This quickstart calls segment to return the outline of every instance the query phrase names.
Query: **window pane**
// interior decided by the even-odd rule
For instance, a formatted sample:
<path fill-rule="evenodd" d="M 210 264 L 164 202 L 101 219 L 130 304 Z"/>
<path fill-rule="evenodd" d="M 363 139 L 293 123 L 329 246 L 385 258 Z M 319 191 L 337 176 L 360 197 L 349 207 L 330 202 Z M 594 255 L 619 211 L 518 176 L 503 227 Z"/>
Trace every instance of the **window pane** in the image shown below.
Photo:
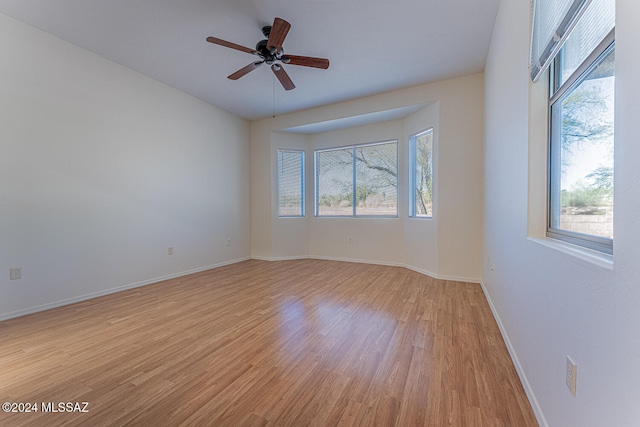
<path fill-rule="evenodd" d="M 319 216 L 353 216 L 353 148 L 341 149 L 316 152 L 316 214 Z"/>
<path fill-rule="evenodd" d="M 411 210 L 410 215 L 416 217 L 432 217 L 433 204 L 432 199 L 433 190 L 432 177 L 433 130 L 430 130 L 419 134 L 412 136 L 410 141 L 411 159 L 411 179 L 412 191 Z"/>
<path fill-rule="evenodd" d="M 397 215 L 397 142 L 360 146 L 355 148 L 356 173 L 356 215 L 384 215 L 393 216 Z"/>
<path fill-rule="evenodd" d="M 559 86 L 561 86 L 590 54 L 615 26 L 615 0 L 593 0 L 567 40 L 560 52 L 560 61 Z"/>
<path fill-rule="evenodd" d="M 335 149 L 316 151 L 315 157 L 316 177 L 316 215 L 321 216 L 397 216 L 397 141 L 389 142 L 358 145 Z"/>
<path fill-rule="evenodd" d="M 278 215 L 282 217 L 291 216 L 304 216 L 304 152 L 300 151 L 296 151 L 278 150 Z"/>
<path fill-rule="evenodd" d="M 568 91 L 552 105 L 551 181 L 550 228 L 608 238 L 613 238 L 613 191 L 614 143 L 614 73 L 615 51 L 611 48 L 579 82 L 574 88 Z"/>

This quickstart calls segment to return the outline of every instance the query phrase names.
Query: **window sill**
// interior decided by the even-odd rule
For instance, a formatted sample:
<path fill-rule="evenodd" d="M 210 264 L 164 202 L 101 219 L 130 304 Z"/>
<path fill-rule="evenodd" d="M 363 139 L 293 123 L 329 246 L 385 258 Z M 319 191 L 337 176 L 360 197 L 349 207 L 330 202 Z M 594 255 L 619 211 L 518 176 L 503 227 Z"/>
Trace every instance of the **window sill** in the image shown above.
<path fill-rule="evenodd" d="M 613 270 L 613 256 L 611 255 L 600 252 L 554 239 L 550 238 L 528 237 L 529 242 L 530 241 L 580 259 L 589 263 L 609 270 Z"/>

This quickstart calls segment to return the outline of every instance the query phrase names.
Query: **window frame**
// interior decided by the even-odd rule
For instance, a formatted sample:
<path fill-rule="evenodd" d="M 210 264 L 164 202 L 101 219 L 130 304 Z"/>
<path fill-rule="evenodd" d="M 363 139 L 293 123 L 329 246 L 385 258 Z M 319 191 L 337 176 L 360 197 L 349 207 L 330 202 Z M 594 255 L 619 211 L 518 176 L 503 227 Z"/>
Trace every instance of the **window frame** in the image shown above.
<path fill-rule="evenodd" d="M 392 139 L 387 140 L 348 145 L 319 149 L 314 150 L 314 216 L 317 218 L 398 218 L 399 206 L 399 179 L 398 175 L 399 169 L 399 139 Z M 356 151 L 358 148 L 378 145 L 383 145 L 386 144 L 395 144 L 396 166 L 396 213 L 392 215 L 357 214 L 357 172 Z M 352 214 L 348 215 L 323 215 L 319 214 L 319 205 L 318 200 L 320 195 L 319 188 L 318 153 L 321 153 L 349 149 L 352 151 L 352 184 L 353 188 L 352 193 Z"/>
<path fill-rule="evenodd" d="M 434 179 L 433 170 L 434 136 L 434 127 L 430 127 L 409 136 L 409 214 L 409 218 L 424 219 L 433 219 L 434 208 L 433 191 L 433 185 Z M 416 178 L 417 166 L 416 168 L 417 157 L 416 142 L 418 138 L 430 132 L 432 141 L 431 146 L 431 180 L 432 184 L 431 201 L 431 211 L 429 215 L 418 215 L 416 212 Z"/>
<path fill-rule="evenodd" d="M 553 159 L 559 155 L 560 144 L 554 143 L 560 135 L 553 135 L 556 131 L 553 120 L 553 106 L 567 97 L 583 82 L 585 78 L 615 48 L 615 26 L 590 54 L 586 57 L 580 65 L 563 84 L 560 84 L 561 78 L 559 63 L 562 59 L 558 54 L 553 61 L 549 75 L 548 126 L 548 140 L 547 177 L 548 181 L 547 196 L 547 209 L 546 236 L 555 239 L 611 255 L 613 254 L 613 238 L 609 238 L 556 228 L 552 228 L 552 211 L 559 208 L 560 200 L 553 200 L 553 188 L 558 185 L 559 180 L 557 166 Z M 615 132 L 614 134 L 614 147 L 615 145 Z"/>
<path fill-rule="evenodd" d="M 276 165 L 277 169 L 277 202 L 278 218 L 304 218 L 306 213 L 305 194 L 305 150 L 279 148 L 276 153 L 277 157 Z M 301 184 L 301 198 L 300 215 L 281 215 L 280 209 L 281 177 L 281 153 L 297 154 L 301 154 L 301 166 L 300 170 Z"/>

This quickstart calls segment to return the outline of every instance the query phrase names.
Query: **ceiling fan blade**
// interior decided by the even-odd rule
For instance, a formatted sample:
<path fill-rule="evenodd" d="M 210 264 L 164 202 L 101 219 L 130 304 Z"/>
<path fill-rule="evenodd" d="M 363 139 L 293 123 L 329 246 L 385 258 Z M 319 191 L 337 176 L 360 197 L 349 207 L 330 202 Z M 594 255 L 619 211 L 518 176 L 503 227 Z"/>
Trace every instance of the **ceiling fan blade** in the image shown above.
<path fill-rule="evenodd" d="M 278 52 L 281 48 L 288 32 L 291 26 L 288 22 L 280 18 L 276 17 L 272 26 L 269 37 L 268 41 L 267 46 L 271 51 L 272 54 Z"/>
<path fill-rule="evenodd" d="M 324 58 L 318 58 L 305 56 L 293 55 L 283 55 L 282 60 L 287 64 L 325 69 L 328 69 L 329 65 L 329 60 Z M 288 58 L 288 62 L 286 61 Z"/>
<path fill-rule="evenodd" d="M 281 65 L 277 64 L 274 64 L 270 67 L 286 91 L 287 90 L 291 90 L 295 88 L 295 84 L 292 81 L 289 76 Z"/>
<path fill-rule="evenodd" d="M 235 72 L 228 76 L 228 78 L 232 80 L 236 80 L 240 78 L 259 67 L 259 66 L 263 64 L 262 60 L 259 62 L 254 62 L 250 64 Z"/>
<path fill-rule="evenodd" d="M 230 48 L 238 50 L 244 52 L 252 54 L 257 54 L 257 51 L 254 50 L 234 43 L 210 36 L 205 40 L 211 43 Z"/>

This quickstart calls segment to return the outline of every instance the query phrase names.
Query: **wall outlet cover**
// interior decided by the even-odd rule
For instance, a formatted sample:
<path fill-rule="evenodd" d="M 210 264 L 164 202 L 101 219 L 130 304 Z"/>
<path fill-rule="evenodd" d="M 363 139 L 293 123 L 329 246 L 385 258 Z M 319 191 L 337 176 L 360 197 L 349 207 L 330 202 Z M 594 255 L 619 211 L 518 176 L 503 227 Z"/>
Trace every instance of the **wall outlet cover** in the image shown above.
<path fill-rule="evenodd" d="M 15 268 L 10 268 L 10 280 L 17 280 L 22 278 L 22 269 L 21 267 L 17 267 Z"/>

